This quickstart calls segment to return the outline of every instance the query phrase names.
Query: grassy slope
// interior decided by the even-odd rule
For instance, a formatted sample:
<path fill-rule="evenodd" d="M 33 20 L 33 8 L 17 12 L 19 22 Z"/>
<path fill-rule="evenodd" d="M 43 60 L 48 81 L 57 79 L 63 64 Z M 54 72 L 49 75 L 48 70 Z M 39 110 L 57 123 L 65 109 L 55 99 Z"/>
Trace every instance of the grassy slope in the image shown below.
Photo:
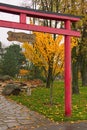
<path fill-rule="evenodd" d="M 64 83 L 62 82 L 56 82 L 54 83 L 53 102 L 54 104 L 51 106 L 49 103 L 50 97 L 50 93 L 49 89 L 45 88 L 37 88 L 32 91 L 32 95 L 30 96 L 25 96 L 27 95 L 23 93 L 18 96 L 11 96 L 12 99 L 16 101 L 21 103 L 26 106 L 30 109 L 38 112 L 44 115 L 52 120 L 59 121 L 66 121 L 70 120 L 68 121 L 83 120 L 87 120 L 87 87 L 80 87 L 80 94 L 76 95 L 73 95 L 72 98 L 72 116 L 67 118 L 64 115 Z"/>

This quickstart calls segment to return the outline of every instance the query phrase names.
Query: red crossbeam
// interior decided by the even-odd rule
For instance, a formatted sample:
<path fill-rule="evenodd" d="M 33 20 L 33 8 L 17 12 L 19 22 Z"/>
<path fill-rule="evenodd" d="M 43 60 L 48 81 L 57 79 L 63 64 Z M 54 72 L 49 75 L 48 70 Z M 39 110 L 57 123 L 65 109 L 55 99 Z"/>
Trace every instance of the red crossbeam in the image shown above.
<path fill-rule="evenodd" d="M 8 13 L 16 14 L 21 15 L 19 14 L 23 13 L 30 17 L 33 17 L 45 19 L 57 20 L 64 21 L 69 20 L 75 22 L 80 20 L 80 17 L 78 17 L 71 15 L 66 15 L 58 13 L 53 13 L 49 12 L 39 11 L 35 10 L 22 7 L 21 7 L 10 5 L 0 3 L 0 11 Z"/>
<path fill-rule="evenodd" d="M 33 30 L 31 31 L 43 32 L 55 34 L 67 35 L 72 36 L 80 36 L 80 32 L 76 31 L 74 31 L 66 29 L 62 29 L 47 27 L 34 25 L 28 24 L 24 24 L 13 22 L 5 21 L 1 20 L 0 22 L 0 26 L 3 27 L 12 28 L 24 30 L 29 30 L 27 31 L 31 30 L 29 31 Z"/>

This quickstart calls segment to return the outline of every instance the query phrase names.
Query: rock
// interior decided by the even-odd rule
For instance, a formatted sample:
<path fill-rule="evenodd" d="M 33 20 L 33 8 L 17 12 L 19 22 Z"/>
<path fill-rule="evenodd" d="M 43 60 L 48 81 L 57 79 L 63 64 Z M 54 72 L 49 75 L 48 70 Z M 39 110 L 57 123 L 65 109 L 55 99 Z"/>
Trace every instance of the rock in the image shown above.
<path fill-rule="evenodd" d="M 4 88 L 2 92 L 3 95 L 7 96 L 12 94 L 15 95 L 19 95 L 19 94 L 21 91 L 20 86 L 13 84 L 7 84 Z"/>
<path fill-rule="evenodd" d="M 27 96 L 31 96 L 31 88 L 28 87 L 27 90 Z"/>
<path fill-rule="evenodd" d="M 27 88 L 29 87 L 25 86 L 21 86 L 21 92 L 27 92 Z"/>
<path fill-rule="evenodd" d="M 28 85 L 24 82 L 20 82 L 20 86 L 26 86 Z"/>
<path fill-rule="evenodd" d="M 11 77 L 8 75 L 3 75 L 5 76 L 0 75 L 0 81 L 4 81 L 3 82 L 7 80 L 11 80 Z"/>

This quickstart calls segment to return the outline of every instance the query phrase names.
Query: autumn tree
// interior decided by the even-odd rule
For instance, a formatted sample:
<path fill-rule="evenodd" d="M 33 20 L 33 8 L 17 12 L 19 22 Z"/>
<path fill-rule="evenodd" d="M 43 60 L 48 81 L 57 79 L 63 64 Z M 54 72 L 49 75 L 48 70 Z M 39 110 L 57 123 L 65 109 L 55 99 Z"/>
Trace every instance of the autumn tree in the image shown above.
<path fill-rule="evenodd" d="M 82 35 L 81 34 L 81 39 L 78 40 L 78 42 L 77 46 L 75 46 L 72 50 L 72 83 L 73 93 L 79 93 L 78 82 L 78 72 L 81 71 L 82 83 L 83 86 L 87 86 L 87 44 L 86 46 L 87 38 L 87 31 L 86 33 L 87 29 L 87 4 L 86 0 L 53 0 L 55 1 L 51 0 L 41 0 L 40 8 L 43 9 L 43 8 L 42 4 L 47 5 L 46 10 L 49 11 L 59 12 L 62 13 L 74 15 L 81 16 L 81 22 L 79 22 L 79 24 L 72 23 L 72 29 L 76 29 L 77 28 L 80 30 Z M 50 7 L 49 5 L 50 4 Z"/>
<path fill-rule="evenodd" d="M 86 34 L 87 26 L 87 12 L 86 7 L 87 9 L 87 4 L 86 0 L 77 0 L 79 1 L 75 0 L 66 0 L 68 1 L 64 1 L 62 10 L 64 13 L 68 13 L 73 15 L 77 15 L 81 16 L 81 19 L 79 23 L 78 24 L 74 24 L 73 22 L 72 27 L 74 29 L 78 28 L 81 33 L 82 34 L 80 39 L 78 40 L 78 44 L 77 46 L 73 48 L 72 53 L 72 61 L 74 58 L 74 62 L 72 62 L 72 75 L 73 91 L 75 93 L 79 93 L 78 84 L 78 72 L 81 71 L 82 83 L 83 86 L 87 86 L 87 44 L 86 46 L 87 39 L 87 35 L 86 37 L 87 33 Z"/>
<path fill-rule="evenodd" d="M 37 33 L 35 33 L 36 37 L 36 40 L 34 44 L 33 45 L 31 44 L 25 43 L 23 44 L 23 48 L 25 48 L 24 55 L 25 53 L 26 58 L 30 60 L 32 62 L 37 66 L 42 67 L 44 71 L 44 73 L 47 79 L 47 83 L 46 86 L 49 87 L 50 87 L 51 82 L 53 82 L 56 76 L 62 71 L 63 71 L 63 57 L 64 59 L 63 52 L 63 44 L 59 44 L 62 39 L 62 36 L 58 36 L 55 41 L 52 36 L 53 35 L 42 33 L 35 32 Z"/>
<path fill-rule="evenodd" d="M 81 35 L 82 33 L 81 38 L 81 39 L 79 43 L 79 55 L 80 59 L 79 60 L 80 64 L 80 68 L 82 80 L 82 86 L 87 86 L 87 1 L 85 0 L 81 0 L 80 3 L 80 14 L 82 17 L 82 19 L 79 25 L 78 24 L 80 31 L 81 29 Z"/>
<path fill-rule="evenodd" d="M 39 3 L 40 6 L 39 7 L 41 10 L 53 12 L 59 13 L 63 13 L 68 14 L 68 13 L 74 15 L 72 14 L 76 15 L 76 9 L 77 11 L 77 15 L 79 15 L 79 10 L 78 12 L 79 6 L 79 2 L 81 1 L 73 0 L 38 0 L 37 4 Z M 77 52 L 78 48 L 78 46 L 75 46 L 72 50 L 72 89 L 73 93 L 79 93 L 78 83 L 78 79 L 79 65 L 79 57 Z M 52 24 L 53 26 L 51 19 L 49 23 L 49 20 L 44 20 L 44 24 L 43 25 L 47 26 L 51 26 L 52 28 Z M 60 21 L 55 21 L 54 27 L 56 28 L 59 22 Z M 72 27 L 74 29 L 78 28 L 77 27 L 73 22 Z M 63 27 L 64 25 L 64 23 L 62 22 L 60 22 L 60 26 Z M 54 35 L 54 39 L 56 36 L 57 35 Z"/>
<path fill-rule="evenodd" d="M 33 44 L 25 43 L 23 44 L 24 52 L 25 55 L 27 59 L 33 63 L 37 66 L 42 67 L 44 71 L 45 75 L 47 79 L 47 85 L 49 88 L 50 84 L 50 81 L 55 79 L 55 78 L 58 74 L 63 72 L 64 70 L 64 44 L 60 44 L 60 43 L 63 39 L 63 36 L 56 36 L 58 37 L 54 40 L 53 36 L 51 34 L 36 32 L 34 34 L 36 35 L 35 42 Z M 77 39 L 72 37 L 71 40 L 71 49 L 77 45 L 77 41 L 74 39 Z"/>
<path fill-rule="evenodd" d="M 37 66 L 43 69 L 44 73 L 45 76 L 47 80 L 46 83 L 46 87 L 50 88 L 50 102 L 52 105 L 53 101 L 52 99 L 53 97 L 53 82 L 56 76 L 58 76 L 59 73 L 63 72 L 63 65 L 64 55 L 63 57 L 64 53 L 63 53 L 64 51 L 63 44 L 59 44 L 61 41 L 63 37 L 64 36 L 59 36 L 54 40 L 51 34 L 36 32 L 37 33 L 34 33 L 36 36 L 35 44 L 34 42 L 33 45 L 28 43 L 24 43 L 23 46 L 24 50 L 25 49 L 24 53 L 26 58 Z"/>
<path fill-rule="evenodd" d="M 37 1 L 33 0 L 32 0 L 32 4 L 33 4 L 32 8 L 36 9 L 37 4 L 40 10 L 54 12 L 58 13 L 62 13 L 76 15 L 83 16 L 83 18 L 81 18 L 81 20 L 80 24 L 74 24 L 73 22 L 72 27 L 74 29 L 79 28 L 79 31 L 80 29 L 82 35 L 80 40 L 78 40 L 78 45 L 73 48 L 72 53 L 72 61 L 75 61 L 73 62 L 72 63 L 72 78 L 73 76 L 72 80 L 73 92 L 75 93 L 79 93 L 78 82 L 78 76 L 79 68 L 80 68 L 82 80 L 82 84 L 83 86 L 85 85 L 86 87 L 87 83 L 87 66 L 86 68 L 87 64 L 87 48 L 86 44 L 87 38 L 86 36 L 87 32 L 86 34 L 87 26 L 87 4 L 86 0 L 35 0 Z M 53 26 L 52 21 L 50 20 L 44 20 L 42 21 L 44 26 Z M 56 28 L 59 22 L 60 21 L 54 21 L 54 27 Z M 61 27 L 63 27 L 63 23 L 61 21 Z M 54 37 L 55 38 L 56 38 L 55 34 Z M 79 54 L 78 52 L 79 49 Z M 76 72 L 78 73 L 73 73 Z M 76 90 L 75 88 L 76 86 Z"/>
<path fill-rule="evenodd" d="M 64 69 L 64 44 L 60 43 L 63 39 L 63 36 L 56 36 L 58 37 L 54 40 L 53 36 L 50 34 L 37 32 L 33 34 L 37 35 L 36 36 L 35 41 L 33 44 L 25 43 L 23 45 L 25 57 L 35 65 L 43 69 L 45 75 L 47 80 L 46 85 L 46 87 L 50 87 L 50 91 L 51 95 L 50 93 L 51 98 L 50 98 L 51 100 L 51 104 L 52 102 L 52 96 L 53 86 L 53 82 L 56 76 L 58 76 L 61 72 L 63 75 Z M 71 42 L 72 42 L 71 45 L 71 49 L 78 44 L 76 43 L 78 42 L 74 42 L 75 40 L 75 38 L 72 37 Z"/>
<path fill-rule="evenodd" d="M 66 1 L 68 2 L 64 1 L 64 8 L 63 6 L 64 13 L 67 13 L 81 16 L 81 19 L 79 23 L 75 25 L 73 22 L 72 27 L 74 29 L 78 28 L 79 30 L 80 32 L 81 30 L 81 37 L 78 41 L 78 45 L 74 48 L 73 47 L 72 54 L 72 61 L 74 58 L 74 62 L 72 62 L 72 76 L 73 92 L 75 93 L 79 93 L 78 84 L 78 74 L 79 70 L 81 72 L 82 84 L 83 86 L 87 86 L 87 43 L 86 45 L 87 41 L 87 32 L 86 34 L 87 26 L 87 12 L 86 7 L 87 9 L 87 4 L 86 0 L 77 0 L 79 1 L 75 0 L 71 0 Z"/>

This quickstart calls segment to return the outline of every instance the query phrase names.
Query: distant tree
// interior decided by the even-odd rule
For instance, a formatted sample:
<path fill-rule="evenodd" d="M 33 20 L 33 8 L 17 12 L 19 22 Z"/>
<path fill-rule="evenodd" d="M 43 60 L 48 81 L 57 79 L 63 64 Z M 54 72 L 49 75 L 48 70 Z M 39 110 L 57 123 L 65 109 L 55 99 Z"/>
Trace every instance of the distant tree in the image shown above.
<path fill-rule="evenodd" d="M 18 74 L 20 69 L 22 65 L 25 60 L 25 56 L 23 55 L 22 50 L 19 45 L 14 44 L 6 48 L 6 52 L 5 53 L 3 56 L 2 61 L 2 74 L 12 76 L 13 77 L 17 74 Z"/>
<path fill-rule="evenodd" d="M 4 48 L 2 46 L 2 42 L 0 42 L 0 59 L 2 57 L 4 50 Z"/>
<path fill-rule="evenodd" d="M 82 84 L 82 86 L 87 86 L 87 43 L 86 45 L 87 41 L 87 0 L 31 0 L 33 2 L 31 2 L 32 4 L 31 8 L 37 9 L 35 8 L 37 7 L 41 10 L 49 12 L 49 11 L 52 12 L 67 14 L 75 15 L 79 16 L 83 16 L 80 21 L 80 22 L 76 24 L 74 23 L 72 23 L 72 27 L 73 29 L 77 29 L 78 28 L 81 32 L 82 36 L 81 34 L 81 38 L 82 39 L 78 40 L 78 45 L 73 48 L 72 53 L 72 61 L 73 61 L 74 58 L 74 62 L 72 62 L 72 86 L 73 92 L 74 93 L 78 94 L 79 93 L 78 76 L 79 71 L 81 72 Z M 42 25 L 46 26 L 50 26 L 52 27 L 54 23 L 54 27 L 57 28 L 58 23 L 60 23 L 60 21 L 54 21 L 46 19 L 42 20 L 39 19 L 41 24 Z M 63 27 L 64 23 L 62 21 L 61 23 L 61 27 Z M 35 22 L 35 18 L 33 22 L 34 24 Z M 54 37 L 55 38 L 56 38 L 55 34 Z M 27 3 L 26 0 L 25 2 Z"/>
<path fill-rule="evenodd" d="M 1 75 L 2 67 L 2 57 L 4 52 L 4 48 L 2 46 L 2 42 L 0 42 L 0 73 Z"/>

